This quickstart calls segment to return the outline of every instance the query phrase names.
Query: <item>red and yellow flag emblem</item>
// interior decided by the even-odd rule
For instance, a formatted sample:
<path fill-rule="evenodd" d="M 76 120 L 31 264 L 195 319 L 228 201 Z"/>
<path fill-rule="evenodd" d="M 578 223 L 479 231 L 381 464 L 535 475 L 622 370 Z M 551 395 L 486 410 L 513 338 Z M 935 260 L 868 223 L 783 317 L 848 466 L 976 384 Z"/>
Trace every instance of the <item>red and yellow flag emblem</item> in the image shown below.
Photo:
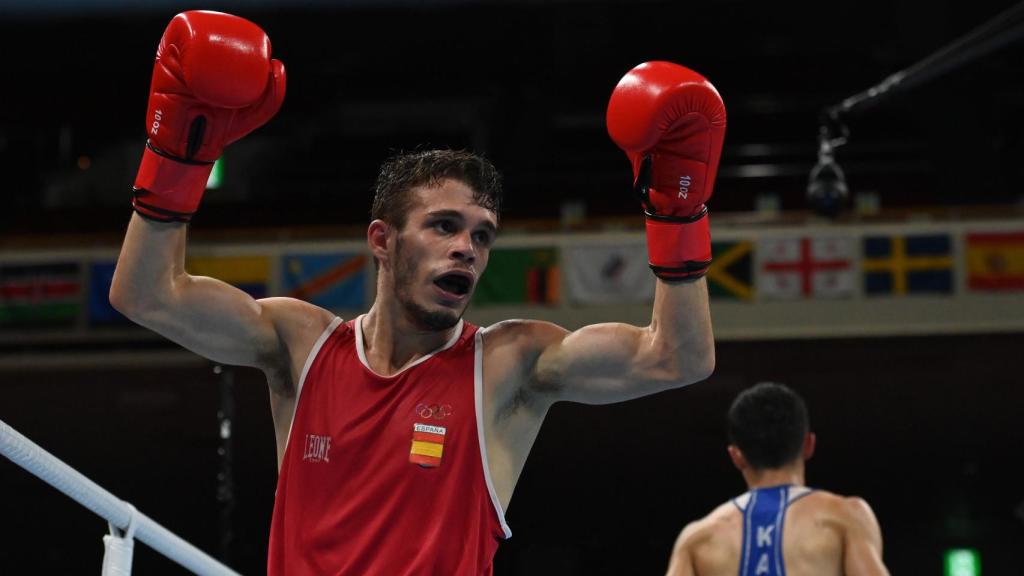
<path fill-rule="evenodd" d="M 446 427 L 418 423 L 414 423 L 412 443 L 410 451 L 409 461 L 424 467 L 436 467 L 440 465 L 443 452 L 443 447 L 446 431 Z"/>

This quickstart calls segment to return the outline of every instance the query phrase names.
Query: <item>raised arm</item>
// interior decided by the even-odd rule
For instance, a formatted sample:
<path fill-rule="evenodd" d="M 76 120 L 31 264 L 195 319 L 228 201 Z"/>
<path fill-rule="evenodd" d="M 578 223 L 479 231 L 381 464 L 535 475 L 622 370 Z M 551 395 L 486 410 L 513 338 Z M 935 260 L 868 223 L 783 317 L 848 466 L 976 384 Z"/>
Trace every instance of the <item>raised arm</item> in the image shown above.
<path fill-rule="evenodd" d="M 289 317 L 288 309 L 311 305 L 296 301 L 273 299 L 256 300 L 244 292 L 218 279 L 187 274 L 184 269 L 186 234 L 186 224 L 153 222 L 135 214 L 129 224 L 111 287 L 110 298 L 112 305 L 132 320 L 203 356 L 226 364 L 273 368 L 284 349 L 281 334 Z"/>
<path fill-rule="evenodd" d="M 634 188 L 645 208 L 649 262 L 657 281 L 651 325 L 641 328 L 618 324 L 590 325 L 570 334 L 549 329 L 532 380 L 539 390 L 549 391 L 552 398 L 594 403 L 614 402 L 696 382 L 709 376 L 714 366 L 714 348 L 706 284 L 703 278 L 711 262 L 710 236 L 706 203 L 712 192 L 724 137 L 726 119 L 724 103 L 714 87 L 698 73 L 669 62 L 648 62 L 629 71 L 612 93 L 607 112 L 608 131 L 615 143 L 625 151 L 633 167 Z"/>
<path fill-rule="evenodd" d="M 536 361 L 534 373 L 528 385 L 551 401 L 566 400 L 595 404 L 618 402 L 697 382 L 707 378 L 714 369 L 714 347 L 705 283 L 703 279 L 688 283 L 672 285 L 659 281 L 655 291 L 655 299 L 651 325 L 643 328 L 619 323 L 609 323 L 590 325 L 571 332 L 550 324 L 537 324 L 532 327 L 530 340 L 546 344 Z"/>
<path fill-rule="evenodd" d="M 220 362 L 269 368 L 270 359 L 280 355 L 283 344 L 281 334 L 290 330 L 284 311 L 311 306 L 297 301 L 255 300 L 235 287 L 211 278 L 190 276 L 184 269 L 187 223 L 198 206 L 214 161 L 220 156 L 223 147 L 262 125 L 276 113 L 284 98 L 285 78 L 282 63 L 271 59 L 269 38 L 257 25 L 235 16 L 212 12 L 192 11 L 177 15 L 168 26 L 157 50 L 146 123 L 149 138 L 135 183 L 134 209 L 110 290 L 110 302 L 127 317 L 204 356 Z"/>

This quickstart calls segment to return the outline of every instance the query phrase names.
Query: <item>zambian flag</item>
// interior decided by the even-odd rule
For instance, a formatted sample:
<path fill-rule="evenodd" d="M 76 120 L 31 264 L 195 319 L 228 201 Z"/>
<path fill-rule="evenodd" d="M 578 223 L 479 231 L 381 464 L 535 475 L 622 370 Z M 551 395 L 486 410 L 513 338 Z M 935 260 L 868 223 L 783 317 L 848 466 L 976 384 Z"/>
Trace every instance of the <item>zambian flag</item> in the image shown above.
<path fill-rule="evenodd" d="M 735 242 L 712 242 L 712 262 L 706 275 L 710 298 L 749 300 L 753 299 L 752 267 L 753 244 L 749 241 L 739 241 Z"/>
<path fill-rule="evenodd" d="M 79 263 L 68 263 L 0 265 L 0 328 L 22 328 L 68 326 L 74 324 L 80 312 L 82 294 Z"/>
<path fill-rule="evenodd" d="M 549 247 L 536 248 L 499 249 L 491 252 L 487 268 L 477 285 L 474 302 L 481 305 L 504 304 L 558 304 L 560 278 L 557 249 Z"/>

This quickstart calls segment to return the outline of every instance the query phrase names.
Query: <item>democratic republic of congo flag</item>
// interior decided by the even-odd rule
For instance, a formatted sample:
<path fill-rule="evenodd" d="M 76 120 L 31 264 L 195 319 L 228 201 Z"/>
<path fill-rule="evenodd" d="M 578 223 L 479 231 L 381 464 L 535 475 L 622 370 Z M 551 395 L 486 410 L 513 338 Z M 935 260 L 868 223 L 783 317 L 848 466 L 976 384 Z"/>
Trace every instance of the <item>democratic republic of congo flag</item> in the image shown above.
<path fill-rule="evenodd" d="M 285 295 L 304 300 L 330 310 L 349 309 L 361 309 L 365 307 L 366 293 L 366 266 L 369 258 L 364 254 L 348 253 L 287 254 L 282 257 L 281 276 L 281 286 Z"/>

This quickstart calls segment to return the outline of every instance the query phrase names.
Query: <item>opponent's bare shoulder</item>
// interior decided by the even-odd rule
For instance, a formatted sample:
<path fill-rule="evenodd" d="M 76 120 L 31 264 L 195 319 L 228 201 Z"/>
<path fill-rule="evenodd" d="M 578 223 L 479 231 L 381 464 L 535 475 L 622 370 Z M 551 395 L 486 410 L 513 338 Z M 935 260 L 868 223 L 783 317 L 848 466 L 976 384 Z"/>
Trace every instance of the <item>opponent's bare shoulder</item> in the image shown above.
<path fill-rule="evenodd" d="M 837 496 L 840 500 L 840 506 L 844 514 L 851 523 L 863 526 L 872 525 L 877 526 L 877 520 L 873 511 L 867 501 L 860 497 L 856 496 Z"/>
<path fill-rule="evenodd" d="M 688 524 L 680 534 L 677 540 L 677 545 L 681 543 L 686 546 L 692 546 L 729 534 L 742 523 L 742 517 L 735 505 L 730 501 L 720 505 L 704 517 Z"/>
<path fill-rule="evenodd" d="M 878 548 L 880 553 L 882 539 L 879 523 L 871 507 L 865 499 L 857 496 L 846 496 L 829 493 L 831 511 L 842 525 L 848 546 L 851 542 L 856 543 L 864 542 Z"/>
<path fill-rule="evenodd" d="M 822 490 L 817 490 L 794 503 L 793 513 L 798 513 L 797 507 L 803 501 L 814 508 L 811 518 L 819 531 L 821 527 L 831 528 L 841 541 L 844 572 L 851 576 L 886 576 L 888 572 L 882 560 L 882 533 L 877 519 L 867 500 L 856 496 L 846 496 Z"/>
<path fill-rule="evenodd" d="M 856 525 L 873 524 L 877 526 L 877 521 L 869 504 L 863 498 L 856 496 L 847 496 L 824 490 L 817 489 L 797 501 L 798 503 L 802 500 L 815 507 L 819 513 L 827 516 L 844 526 L 852 524 Z"/>
<path fill-rule="evenodd" d="M 735 536 L 741 533 L 742 517 L 732 502 L 726 502 L 719 506 L 705 517 L 687 524 L 678 536 L 674 545 L 667 576 L 686 576 L 697 575 L 702 576 L 735 572 L 738 561 L 737 552 L 741 544 Z"/>
<path fill-rule="evenodd" d="M 286 297 L 261 298 L 258 302 L 273 326 L 276 333 L 277 350 L 261 350 L 263 357 L 262 366 L 268 377 L 272 390 L 278 393 L 288 393 L 293 390 L 306 359 L 313 346 L 336 316 L 330 311 L 305 301 Z"/>

